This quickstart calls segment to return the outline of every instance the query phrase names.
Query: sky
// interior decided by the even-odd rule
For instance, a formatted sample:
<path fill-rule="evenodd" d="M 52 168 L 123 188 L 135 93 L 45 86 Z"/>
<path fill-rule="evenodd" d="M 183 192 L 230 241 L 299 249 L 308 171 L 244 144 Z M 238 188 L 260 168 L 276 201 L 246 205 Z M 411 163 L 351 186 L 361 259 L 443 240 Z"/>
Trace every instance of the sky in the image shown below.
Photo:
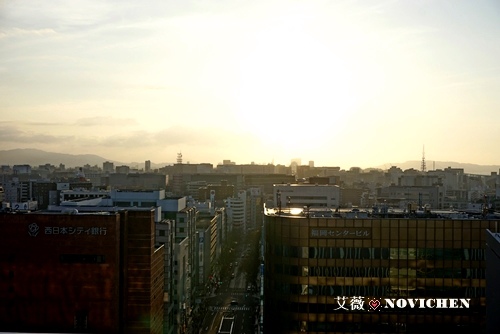
<path fill-rule="evenodd" d="M 96 154 L 113 161 L 129 162 L 150 160 L 155 163 L 175 162 L 178 152 L 182 153 L 184 163 L 220 163 L 225 159 L 241 164 L 290 164 L 291 159 L 300 158 L 303 164 L 314 161 L 315 166 L 370 167 L 422 159 L 423 148 L 428 161 L 451 161 L 492 165 L 500 162 L 500 2 L 459 0 L 380 1 L 274 0 L 121 1 L 86 0 L 0 0 L 0 149 L 35 148 L 58 153 Z"/>

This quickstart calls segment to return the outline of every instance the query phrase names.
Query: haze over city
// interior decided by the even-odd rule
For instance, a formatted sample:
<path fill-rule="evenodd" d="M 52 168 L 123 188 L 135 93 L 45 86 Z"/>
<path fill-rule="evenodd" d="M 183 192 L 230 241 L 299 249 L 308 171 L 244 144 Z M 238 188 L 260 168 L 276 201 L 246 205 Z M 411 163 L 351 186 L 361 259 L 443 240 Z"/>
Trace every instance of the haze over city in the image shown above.
<path fill-rule="evenodd" d="M 3 1 L 0 5 L 0 114 L 0 145 L 1 149 L 36 148 L 53 152 L 77 154 L 97 154 L 116 161 L 173 161 L 177 152 L 183 152 L 185 161 L 217 163 L 228 158 L 239 163 L 289 163 L 292 158 L 300 157 L 303 161 L 314 160 L 316 165 L 372 167 L 394 161 L 419 160 L 424 144 L 427 160 L 456 161 L 483 164 L 498 164 L 500 85 L 500 3 L 493 1 L 195 1 L 145 3 L 134 1 L 87 1 Z"/>

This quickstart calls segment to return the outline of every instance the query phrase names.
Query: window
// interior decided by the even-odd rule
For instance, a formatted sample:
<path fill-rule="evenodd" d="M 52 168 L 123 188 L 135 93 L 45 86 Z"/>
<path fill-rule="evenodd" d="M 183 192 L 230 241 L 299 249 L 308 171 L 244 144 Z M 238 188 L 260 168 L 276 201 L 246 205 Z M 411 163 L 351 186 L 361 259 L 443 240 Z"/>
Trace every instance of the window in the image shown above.
<path fill-rule="evenodd" d="M 159 230 L 159 236 L 165 236 L 165 230 Z"/>
<path fill-rule="evenodd" d="M 87 324 L 88 318 L 88 312 L 86 311 L 77 311 L 74 317 L 74 329 L 87 329 L 88 327 L 88 322 Z"/>
<path fill-rule="evenodd" d="M 60 262 L 63 263 L 97 263 L 97 264 L 101 263 L 105 263 L 105 257 L 104 255 L 82 254 L 61 254 L 60 257 Z"/>

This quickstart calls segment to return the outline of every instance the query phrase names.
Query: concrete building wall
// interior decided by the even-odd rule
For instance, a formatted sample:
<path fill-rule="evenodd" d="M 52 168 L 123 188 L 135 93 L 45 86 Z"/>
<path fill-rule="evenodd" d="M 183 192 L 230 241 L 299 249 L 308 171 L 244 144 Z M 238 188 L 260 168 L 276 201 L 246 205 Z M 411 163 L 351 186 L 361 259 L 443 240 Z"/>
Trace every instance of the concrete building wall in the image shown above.
<path fill-rule="evenodd" d="M 109 185 L 114 189 L 152 189 L 156 190 L 165 189 L 167 184 L 167 179 L 166 175 L 162 174 L 148 173 L 119 173 L 117 168 L 117 173 L 113 173 L 109 175 Z"/>

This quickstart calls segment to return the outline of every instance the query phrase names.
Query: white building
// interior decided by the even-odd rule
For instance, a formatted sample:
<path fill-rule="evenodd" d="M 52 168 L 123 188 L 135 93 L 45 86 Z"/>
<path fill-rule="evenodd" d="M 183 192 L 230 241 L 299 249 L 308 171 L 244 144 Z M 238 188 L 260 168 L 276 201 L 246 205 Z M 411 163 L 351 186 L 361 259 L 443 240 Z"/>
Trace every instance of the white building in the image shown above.
<path fill-rule="evenodd" d="M 115 206 L 146 207 L 150 207 L 159 205 L 158 201 L 165 199 L 165 190 L 143 190 L 139 191 L 119 190 L 110 190 L 110 196 Z"/>
<path fill-rule="evenodd" d="M 72 201 L 90 199 L 109 197 L 109 191 L 103 190 L 91 190 L 80 188 L 75 189 L 67 190 L 61 190 L 59 194 L 59 200 L 61 204 L 66 201 Z"/>
<path fill-rule="evenodd" d="M 301 207 L 308 206 L 312 208 L 318 207 L 337 208 L 340 204 L 340 188 L 336 185 L 321 185 L 299 184 L 275 184 L 273 187 L 274 206 L 283 208 L 292 207 Z"/>
<path fill-rule="evenodd" d="M 246 215 L 247 217 L 246 210 L 247 207 L 246 202 L 246 191 L 242 190 L 243 191 L 239 191 L 237 197 L 229 198 L 225 199 L 225 204 L 227 215 L 228 230 L 232 230 L 234 228 L 246 228 Z"/>

